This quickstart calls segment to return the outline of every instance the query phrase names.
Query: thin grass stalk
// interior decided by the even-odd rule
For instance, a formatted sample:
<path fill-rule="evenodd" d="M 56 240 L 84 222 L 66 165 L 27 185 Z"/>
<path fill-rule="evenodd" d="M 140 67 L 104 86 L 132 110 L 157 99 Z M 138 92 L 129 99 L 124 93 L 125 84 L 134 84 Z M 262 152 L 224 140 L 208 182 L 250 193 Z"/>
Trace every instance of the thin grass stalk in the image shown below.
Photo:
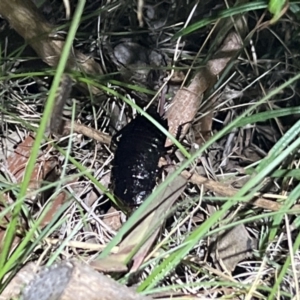
<path fill-rule="evenodd" d="M 54 104 L 56 93 L 58 89 L 61 78 L 66 66 L 69 55 L 71 51 L 76 32 L 79 25 L 81 16 L 84 10 L 85 0 L 80 0 L 76 8 L 69 32 L 64 46 L 62 52 L 61 58 L 60 58 L 54 78 L 45 107 L 45 108 L 36 137 L 26 169 L 24 175 L 24 177 L 17 200 L 17 204 L 15 205 L 11 220 L 8 226 L 3 243 L 0 255 L 0 282 L 2 282 L 4 274 L 3 270 L 8 258 L 15 235 L 20 214 L 31 178 L 42 141 L 46 127 L 50 118 Z M 29 240 L 31 238 L 25 237 Z M 19 199 L 23 199 L 20 202 Z"/>

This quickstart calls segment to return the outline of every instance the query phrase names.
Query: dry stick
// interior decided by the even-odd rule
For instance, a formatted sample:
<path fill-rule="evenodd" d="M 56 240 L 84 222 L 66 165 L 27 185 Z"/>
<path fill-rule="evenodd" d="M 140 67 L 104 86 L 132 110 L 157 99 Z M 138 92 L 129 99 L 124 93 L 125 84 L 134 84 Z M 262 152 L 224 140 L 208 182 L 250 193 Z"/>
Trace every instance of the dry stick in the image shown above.
<path fill-rule="evenodd" d="M 34 4 L 29 0 L 0 0 L 0 13 L 10 24 L 26 41 L 36 52 L 44 62 L 51 66 L 55 66 L 59 60 L 64 41 L 50 35 L 53 30 L 53 28 L 40 13 Z M 216 69 L 212 72 L 216 65 L 213 60 L 208 63 L 208 68 L 204 68 L 196 75 L 187 89 L 182 89 L 177 93 L 167 114 L 170 124 L 170 132 L 175 135 L 179 125 L 183 123 L 182 116 L 186 116 L 185 123 L 193 120 L 200 104 L 203 94 L 214 81 L 215 75 L 221 71 Z M 99 65 L 93 60 L 78 52 L 70 53 L 67 69 L 76 69 L 79 63 L 81 71 L 91 74 L 101 74 L 102 71 Z M 182 175 L 187 177 L 192 183 L 199 184 L 203 184 L 207 188 L 225 196 L 231 196 L 235 194 L 237 190 L 207 179 L 195 174 L 191 176 L 186 170 Z M 75 132 L 84 134 L 101 142 L 106 144 L 110 144 L 110 137 L 94 129 L 78 124 L 73 124 Z M 251 203 L 259 207 L 276 211 L 280 209 L 281 205 L 279 203 L 261 198 L 258 198 Z M 235 36 L 233 32 L 226 40 L 231 42 L 239 40 L 239 37 Z M 183 135 L 188 130 L 189 124 L 186 124 L 182 130 Z M 93 87 L 92 93 L 97 93 L 100 91 Z M 295 205 L 292 209 L 299 209 L 300 205 Z M 71 126 L 68 121 L 66 128 Z M 180 111 L 180 117 L 176 112 Z M 176 98 L 180 98 L 177 103 Z M 166 142 L 170 145 L 170 140 Z"/>
<path fill-rule="evenodd" d="M 239 35 L 234 31 L 230 31 L 226 37 L 219 50 L 215 54 L 212 59 L 207 62 L 206 66 L 199 70 L 195 75 L 188 87 L 180 89 L 176 94 L 166 114 L 168 119 L 170 133 L 175 136 L 180 125 L 184 124 L 181 131 L 183 137 L 186 134 L 197 113 L 203 98 L 204 93 L 210 90 L 216 82 L 218 77 L 224 70 L 232 58 L 236 57 L 243 44 Z M 207 133 L 211 131 L 212 117 L 212 112 L 202 118 L 201 122 L 200 131 L 207 135 L 203 138 L 207 140 L 209 136 Z M 165 146 L 169 146 L 173 143 L 168 139 Z M 211 100 L 211 107 L 213 107 L 215 99 Z M 198 144 L 202 144 L 201 140 Z"/>
<path fill-rule="evenodd" d="M 44 62 L 50 66 L 55 66 L 58 64 L 65 41 L 56 34 L 55 33 L 55 28 L 50 24 L 46 20 L 31 0 L 0 0 L 0 15 L 8 21 L 10 25 L 35 51 Z M 69 54 L 69 59 L 66 67 L 67 71 L 75 70 L 79 70 L 85 73 L 93 75 L 98 75 L 103 73 L 100 66 L 93 59 L 89 58 L 77 51 L 74 51 Z M 101 92 L 98 88 L 90 87 L 93 94 L 97 94 Z M 82 86 L 87 87 L 83 83 Z"/>
<path fill-rule="evenodd" d="M 72 128 L 74 132 L 85 135 L 86 136 L 90 138 L 105 144 L 109 145 L 111 142 L 111 137 L 108 135 L 100 131 L 82 124 L 74 123 L 70 122 L 72 121 L 67 121 L 66 120 L 63 134 L 64 136 L 69 134 L 70 133 L 70 129 Z"/>
<path fill-rule="evenodd" d="M 167 117 L 169 122 L 169 127 L 170 133 L 176 136 L 177 130 L 180 125 L 187 122 L 182 129 L 182 135 L 186 134 L 190 126 L 188 122 L 193 120 L 197 112 L 205 92 L 214 85 L 219 74 L 224 70 L 231 59 L 234 58 L 242 47 L 242 41 L 240 36 L 235 31 L 231 31 L 226 37 L 219 50 L 212 59 L 208 62 L 206 66 L 197 73 L 187 88 L 180 89 L 175 96 L 167 113 Z M 203 185 L 208 189 L 215 192 L 219 195 L 233 197 L 237 192 L 237 190 L 221 183 L 210 180 L 202 176 L 184 171 L 182 174 L 186 179 L 195 184 Z M 277 211 L 283 206 L 276 202 L 261 198 L 258 198 L 253 200 L 250 204 L 266 209 Z M 201 132 L 206 132 L 210 130 L 212 114 L 208 114 L 202 120 Z M 239 17 L 236 21 L 237 27 L 244 33 L 244 24 Z M 169 146 L 173 143 L 168 139 L 165 146 Z M 300 205 L 296 205 L 291 209 L 299 209 Z"/>
<path fill-rule="evenodd" d="M 201 185 L 203 184 L 205 188 L 218 194 L 222 196 L 229 197 L 233 197 L 238 191 L 238 190 L 224 184 L 210 180 L 200 175 L 196 174 L 192 174 L 188 171 L 184 171 L 180 174 L 194 184 Z M 278 211 L 283 207 L 280 203 L 262 198 L 257 198 L 250 202 L 245 203 L 250 204 L 261 208 L 270 210 L 274 211 Z M 292 210 L 296 210 L 300 209 L 300 205 L 295 205 L 290 209 Z M 256 196 L 260 195 L 258 193 L 254 195 Z"/>
<path fill-rule="evenodd" d="M 231 187 L 222 183 L 207 179 L 207 178 L 197 174 L 192 174 L 187 171 L 185 171 L 180 174 L 184 177 L 191 183 L 199 185 L 203 184 L 205 188 L 218 194 L 222 196 L 228 197 L 232 197 L 236 194 L 238 190 Z M 111 141 L 111 137 L 99 131 L 81 124 L 75 123 L 71 125 L 71 122 L 67 122 L 66 128 L 71 128 L 72 125 L 75 132 L 80 133 L 105 144 L 109 145 Z M 265 209 L 275 211 L 279 211 L 282 206 L 281 204 L 271 200 L 266 199 L 259 197 L 252 201 L 249 204 Z M 292 210 L 300 209 L 300 205 L 293 205 Z M 255 196 L 259 196 L 259 192 Z M 275 194 L 275 198 L 277 198 Z"/>
<path fill-rule="evenodd" d="M 169 130 L 172 135 L 176 136 L 178 128 L 182 125 L 181 132 L 183 137 L 186 134 L 191 124 L 190 122 L 194 120 L 195 117 L 201 103 L 204 93 L 210 85 L 212 78 L 210 74 L 205 67 L 196 74 L 190 84 L 187 88 L 183 88 L 178 91 L 172 101 L 170 108 L 167 110 L 166 115 L 168 120 Z M 166 147 L 172 145 L 172 142 L 167 138 Z"/>
<path fill-rule="evenodd" d="M 23 268 L 11 282 L 1 295 L 1 299 L 9 299 L 18 297 L 22 290 L 22 298 L 24 300 L 44 298 L 48 300 L 52 299 L 67 300 L 107 300 L 111 299 L 130 300 L 148 300 L 153 299 L 138 294 L 132 289 L 118 283 L 112 279 L 98 273 L 88 266 L 74 261 L 66 261 L 54 265 L 48 268 L 44 267 L 40 268 L 31 263 Z M 24 285 L 27 285 L 23 291 Z M 39 273 L 35 274 L 36 270 Z"/>
<path fill-rule="evenodd" d="M 44 62 L 50 66 L 55 66 L 58 64 L 65 41 L 56 34 L 55 33 L 55 29 L 51 24 L 50 25 L 31 0 L 0 0 L 0 15 L 5 18 L 16 32 L 23 37 L 26 42 L 30 45 Z M 77 51 L 72 51 L 69 56 L 66 68 L 66 71 L 78 70 L 91 75 L 98 75 L 103 73 L 100 66 L 93 59 L 89 58 Z M 51 121 L 52 131 L 57 134 L 61 132 L 63 128 L 59 128 L 63 125 L 59 116 L 65 100 L 65 95 L 61 94 L 60 101 L 56 101 Z M 89 86 L 80 82 L 79 87 L 94 94 L 99 94 L 103 92 L 94 86 Z M 102 142 L 108 142 L 105 138 L 101 138 L 101 135 L 94 133 L 93 137 Z M 55 110 L 60 113 L 56 115 Z M 79 131 L 84 129 L 78 128 Z"/>

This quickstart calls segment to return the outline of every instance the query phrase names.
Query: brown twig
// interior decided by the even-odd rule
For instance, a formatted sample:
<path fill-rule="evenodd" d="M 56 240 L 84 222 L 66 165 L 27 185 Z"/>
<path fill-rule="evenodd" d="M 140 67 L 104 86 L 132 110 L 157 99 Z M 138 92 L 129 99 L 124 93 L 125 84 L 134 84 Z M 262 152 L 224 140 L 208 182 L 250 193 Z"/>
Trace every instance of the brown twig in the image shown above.
<path fill-rule="evenodd" d="M 208 179 L 200 175 L 196 174 L 191 174 L 191 173 L 187 171 L 183 171 L 181 175 L 188 180 L 188 181 L 198 185 L 204 185 L 205 188 L 222 196 L 229 197 L 231 197 L 235 195 L 238 191 L 238 190 L 231 187 L 222 183 L 211 180 Z M 254 199 L 255 200 L 249 202 L 249 204 L 265 209 L 273 211 L 278 211 L 282 208 L 281 204 L 274 201 L 259 197 L 258 193 L 254 195 L 258 197 Z M 294 210 L 298 210 L 300 209 L 300 205 L 295 205 L 290 209 Z"/>
<path fill-rule="evenodd" d="M 50 24 L 46 20 L 31 0 L 0 0 L 0 15 L 7 20 L 12 28 L 30 45 L 44 62 L 50 66 L 55 66 L 58 64 L 65 41 L 55 33 L 55 28 Z M 98 75 L 103 73 L 99 64 L 98 64 L 92 59 L 77 51 L 72 51 L 69 55 L 69 57 L 66 68 L 67 71 L 78 70 L 91 75 Z M 98 88 L 90 87 L 93 94 L 98 94 L 102 92 Z M 87 85 L 81 84 L 85 87 Z"/>
<path fill-rule="evenodd" d="M 100 131 L 82 124 L 74 123 L 73 123 L 70 121 L 66 121 L 64 126 L 64 130 L 63 135 L 67 135 L 70 134 L 70 129 L 73 128 L 74 132 L 85 135 L 86 136 L 97 141 L 101 142 L 101 143 L 109 145 L 111 142 L 111 137 L 108 135 Z"/>

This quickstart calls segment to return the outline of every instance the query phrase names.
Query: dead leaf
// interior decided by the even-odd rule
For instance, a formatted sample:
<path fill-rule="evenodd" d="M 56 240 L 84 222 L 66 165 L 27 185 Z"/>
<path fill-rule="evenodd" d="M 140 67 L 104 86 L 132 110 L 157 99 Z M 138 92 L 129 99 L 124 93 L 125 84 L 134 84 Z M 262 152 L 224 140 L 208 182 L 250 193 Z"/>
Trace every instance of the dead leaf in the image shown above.
<path fill-rule="evenodd" d="M 122 226 L 121 219 L 121 212 L 116 210 L 114 207 L 111 207 L 107 212 L 103 218 L 103 222 L 107 225 L 112 229 L 115 231 L 118 231 L 121 227 Z"/>
<path fill-rule="evenodd" d="M 7 162 L 7 169 L 12 176 L 16 183 L 21 183 L 23 180 L 25 170 L 29 159 L 34 142 L 34 136 L 28 135 L 23 141 L 23 142 L 18 145 L 13 154 L 8 157 Z M 58 178 L 59 174 L 56 168 L 58 167 L 58 160 L 54 157 L 46 157 L 41 151 L 40 153 L 33 171 L 31 175 L 31 179 L 28 188 L 29 191 L 35 191 L 40 188 L 44 180 L 48 179 L 49 182 L 53 182 Z M 34 198 L 30 200 L 35 200 Z"/>
<path fill-rule="evenodd" d="M 245 259 L 250 257 L 254 249 L 257 249 L 255 244 L 249 235 L 244 225 L 241 224 L 220 233 L 218 235 L 215 242 L 212 243 L 211 248 L 211 255 L 215 264 L 221 269 L 229 274 L 236 268 L 237 264 Z"/>
<path fill-rule="evenodd" d="M 147 210 L 143 213 L 141 215 L 137 221 L 137 225 L 126 237 L 120 244 L 118 253 L 110 255 L 106 258 L 92 262 L 92 266 L 103 271 L 103 266 L 107 267 L 108 263 L 113 265 L 117 263 L 124 266 L 129 254 L 139 245 L 143 243 L 138 252 L 133 256 L 133 265 L 130 272 L 136 271 L 142 263 L 158 233 L 160 228 L 166 217 L 170 213 L 170 209 L 184 189 L 187 181 L 181 176 L 179 175 L 165 190 L 161 192 L 149 206 Z"/>
<path fill-rule="evenodd" d="M 27 190 L 35 195 L 35 191 L 41 187 L 44 181 L 53 182 L 57 180 L 59 176 L 58 166 L 59 167 L 58 160 L 54 157 L 46 157 L 42 151 L 40 153 L 31 176 L 31 179 Z M 34 142 L 34 138 L 32 135 L 28 135 L 17 147 L 12 154 L 8 157 L 6 167 L 9 174 L 14 178 L 10 178 L 17 183 L 21 183 L 23 180 L 24 174 L 31 152 Z M 41 227 L 46 226 L 53 218 L 53 217 L 65 201 L 66 195 L 63 190 L 51 203 L 50 209 L 41 222 Z M 43 201 L 46 201 L 52 194 L 53 189 L 49 189 L 42 192 L 40 195 Z M 13 201 L 8 194 L 4 194 L 4 203 L 8 203 Z M 6 215 L 6 221 L 9 223 L 10 215 Z M 33 196 L 30 200 L 35 201 L 37 197 Z"/>
<path fill-rule="evenodd" d="M 54 200 L 51 201 L 49 210 L 48 211 L 44 217 L 40 224 L 40 227 L 43 228 L 49 224 L 53 219 L 56 214 L 64 203 L 65 203 L 67 199 L 67 195 L 65 191 L 61 191 Z"/>
<path fill-rule="evenodd" d="M 158 220 L 165 220 L 167 212 L 170 212 L 171 208 L 175 202 L 181 194 L 185 188 L 187 181 L 180 175 L 170 183 L 165 190 L 160 193 L 157 197 L 158 199 L 162 199 L 162 204 L 158 207 L 160 208 L 155 210 L 154 215 L 152 219 L 146 218 L 141 224 L 146 230 L 148 227 L 148 233 L 146 231 L 143 238 L 149 233 L 152 226 L 157 224 L 157 227 L 150 237 L 146 239 L 146 240 L 142 246 L 133 257 L 133 265 L 130 271 L 135 272 L 140 266 L 143 262 L 145 257 L 148 253 L 153 243 L 154 242 L 161 227 L 161 222 Z M 139 234 L 139 230 L 135 229 L 135 232 L 132 233 L 134 239 L 138 240 Z M 170 172 L 168 176 L 169 176 L 174 172 Z"/>

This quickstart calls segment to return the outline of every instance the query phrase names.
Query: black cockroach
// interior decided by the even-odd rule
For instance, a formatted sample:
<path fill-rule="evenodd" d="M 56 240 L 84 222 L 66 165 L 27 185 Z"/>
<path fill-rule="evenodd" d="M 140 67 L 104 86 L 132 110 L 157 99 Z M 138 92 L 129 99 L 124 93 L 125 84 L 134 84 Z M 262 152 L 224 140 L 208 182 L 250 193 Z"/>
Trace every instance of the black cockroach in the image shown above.
<path fill-rule="evenodd" d="M 130 206 L 136 206 L 142 203 L 145 199 L 152 191 L 155 185 L 157 176 L 159 171 L 158 164 L 159 158 L 166 152 L 165 148 L 166 136 L 152 123 L 145 116 L 139 115 L 123 128 L 112 138 L 117 147 L 115 152 L 112 173 L 112 180 L 114 188 L 114 194 L 120 199 Z M 156 111 L 152 110 L 147 112 L 150 115 L 168 131 L 168 122 L 161 117 Z"/>

